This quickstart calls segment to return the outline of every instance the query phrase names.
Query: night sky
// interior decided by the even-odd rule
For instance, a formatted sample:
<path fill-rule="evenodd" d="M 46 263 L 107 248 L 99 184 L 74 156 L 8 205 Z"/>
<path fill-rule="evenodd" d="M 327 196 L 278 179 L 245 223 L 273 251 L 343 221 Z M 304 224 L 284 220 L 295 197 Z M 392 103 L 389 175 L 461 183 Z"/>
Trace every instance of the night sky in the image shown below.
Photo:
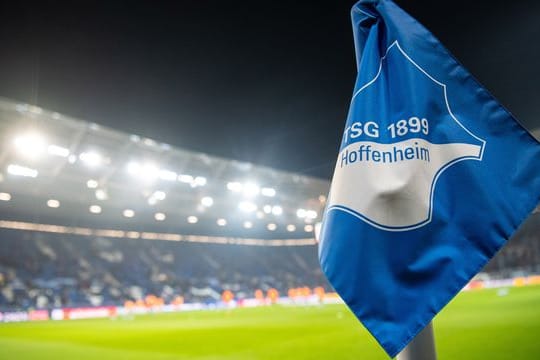
<path fill-rule="evenodd" d="M 38 105 L 51 110 L 189 149 L 326 178 L 331 176 L 356 74 L 349 10 L 355 1 L 176 1 L 129 1 L 1 1 L 0 10 L 0 96 Z M 540 1 L 465 1 L 401 0 L 396 2 L 433 32 L 468 69 L 530 130 L 540 126 Z"/>

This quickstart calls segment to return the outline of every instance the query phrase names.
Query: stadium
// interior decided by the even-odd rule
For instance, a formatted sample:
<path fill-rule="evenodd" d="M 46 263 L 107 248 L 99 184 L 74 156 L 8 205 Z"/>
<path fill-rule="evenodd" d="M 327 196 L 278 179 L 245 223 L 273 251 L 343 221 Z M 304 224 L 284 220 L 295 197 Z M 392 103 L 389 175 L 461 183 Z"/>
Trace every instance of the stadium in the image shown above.
<path fill-rule="evenodd" d="M 113 329 L 125 327 L 127 336 L 144 336 L 145 326 L 168 327 L 170 322 L 178 321 L 177 333 L 183 334 L 191 327 L 201 326 L 201 336 L 222 336 L 243 326 L 276 320 L 273 325 L 308 333 L 319 327 L 326 332 L 326 317 L 339 329 L 344 318 L 349 322 L 341 331 L 350 330 L 350 337 L 362 333 L 323 276 L 318 263 L 315 228 L 320 219 L 329 185 L 327 181 L 180 149 L 132 134 L 123 133 L 41 108 L 4 99 L 1 103 L 3 147 L 2 163 L 0 280 L 2 285 L 0 295 L 4 355 L 14 352 L 31 358 L 41 351 L 61 352 L 68 351 L 56 343 L 50 350 L 46 342 L 35 348 L 18 347 L 50 326 L 54 334 L 56 323 L 68 331 L 81 331 L 80 326 L 95 327 L 95 333 L 110 332 L 110 320 L 82 320 L 97 318 L 115 319 Z M 540 283 L 539 216 L 536 212 L 505 248 L 468 287 L 471 291 L 463 301 L 481 302 L 483 297 L 522 297 L 524 316 L 537 319 L 534 307 L 525 303 L 539 301 L 537 292 L 521 287 Z M 205 351 L 172 346 L 168 351 L 175 355 L 203 356 Z M 92 357 L 119 354 L 114 350 L 93 349 Z M 264 358 L 247 345 L 234 350 Z M 82 356 L 86 345 L 76 348 L 66 343 L 75 356 Z M 294 346 L 314 346 L 312 338 Z M 305 322 L 291 326 L 289 316 Z M 303 352 L 307 359 L 314 355 L 310 352 Z M 29 322 L 15 326 L 10 322 Z M 356 351 L 364 352 L 360 342 Z"/>
<path fill-rule="evenodd" d="M 345 303 L 322 271 L 320 255 L 320 229 L 331 198 L 331 178 L 355 73 L 348 15 L 352 2 L 330 5 L 268 3 L 263 6 L 223 3 L 179 4 L 152 7 L 139 4 L 82 6 L 80 12 L 43 4 L 10 4 L 3 34 L 8 55 L 0 61 L 0 346 L 0 359 L 384 359 L 390 357 Z M 505 245 L 432 321 L 438 359 L 540 359 L 540 205 L 524 221 Z M 471 10 L 461 18 L 459 7 L 442 16 L 437 5 L 398 2 L 427 22 L 473 70 L 510 104 L 536 139 L 540 139 L 532 82 L 521 71 L 534 62 L 535 49 L 530 49 L 531 60 L 512 73 L 513 83 L 499 67 L 489 73 L 494 57 L 486 59 L 483 48 L 471 49 L 466 40 L 484 32 L 469 33 L 466 27 L 445 38 L 445 18 L 474 23 L 485 10 L 483 4 L 460 3 Z M 337 159 L 344 165 L 427 163 L 438 155 L 428 148 L 404 144 L 384 152 L 365 144 Z M 499 27 L 508 28 L 528 12 L 496 3 L 490 14 Z M 350 126 L 350 141 L 364 133 L 387 128 L 370 121 L 361 132 L 359 122 Z M 534 34 L 534 29 L 517 28 L 511 35 Z M 497 52 L 502 43 L 484 45 Z M 427 136 L 428 125 L 415 118 Z M 490 214 L 489 205 L 475 211 Z M 395 294 L 397 304 L 406 296 Z M 519 91 L 510 86 L 521 81 Z M 506 171 L 494 175 L 514 176 Z"/>

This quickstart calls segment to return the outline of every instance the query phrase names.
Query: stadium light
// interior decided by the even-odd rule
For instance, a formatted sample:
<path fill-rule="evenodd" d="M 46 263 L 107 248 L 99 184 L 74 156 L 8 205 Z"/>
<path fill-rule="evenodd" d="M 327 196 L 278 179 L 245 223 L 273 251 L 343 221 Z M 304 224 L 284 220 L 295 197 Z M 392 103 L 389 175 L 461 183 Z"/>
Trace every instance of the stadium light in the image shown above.
<path fill-rule="evenodd" d="M 134 161 L 128 162 L 127 169 L 128 173 L 146 182 L 152 182 L 156 180 L 161 174 L 160 170 L 155 164 L 151 163 L 140 164 Z"/>
<path fill-rule="evenodd" d="M 11 195 L 9 193 L 1 192 L 0 195 L 0 201 L 10 201 L 11 199 Z"/>
<path fill-rule="evenodd" d="M 20 154 L 26 157 L 34 159 L 42 155 L 45 150 L 45 141 L 41 135 L 33 133 L 28 134 L 19 136 L 14 139 L 14 143 L 17 150 Z"/>
<path fill-rule="evenodd" d="M 38 176 L 38 171 L 34 169 L 14 164 L 10 164 L 7 168 L 7 172 L 12 175 L 28 177 L 30 177 L 34 178 Z"/>
<path fill-rule="evenodd" d="M 159 176 L 159 172 L 160 172 L 159 168 L 155 165 L 151 163 L 146 163 L 140 167 L 140 171 L 137 175 L 140 179 L 146 182 L 152 182 L 156 180 Z"/>
<path fill-rule="evenodd" d="M 47 202 L 47 206 L 51 208 L 59 208 L 60 206 L 60 202 L 57 200 L 53 199 L 49 199 Z"/>
<path fill-rule="evenodd" d="M 123 216 L 127 218 L 133 218 L 135 214 L 135 212 L 131 209 L 125 209 L 123 212 Z"/>
<path fill-rule="evenodd" d="M 154 217 L 156 221 L 164 221 L 166 219 L 166 215 L 163 213 L 157 212 L 159 213 L 155 213 Z"/>
<path fill-rule="evenodd" d="M 68 157 L 70 154 L 70 152 L 68 148 L 67 148 L 52 144 L 47 147 L 47 151 L 50 155 L 62 157 Z"/>
<path fill-rule="evenodd" d="M 161 201 L 165 199 L 166 197 L 166 193 L 163 191 L 155 191 L 152 196 L 153 197 L 157 200 Z"/>
<path fill-rule="evenodd" d="M 314 230 L 314 229 L 313 225 L 307 224 L 309 225 L 305 225 L 304 227 L 304 231 L 307 232 L 313 232 Z"/>
<path fill-rule="evenodd" d="M 152 206 L 157 204 L 158 201 L 161 201 L 165 199 L 166 197 L 166 193 L 163 191 L 155 191 L 148 199 L 148 204 Z"/>
<path fill-rule="evenodd" d="M 156 141 L 155 141 L 152 139 L 148 138 L 144 138 L 143 142 L 146 146 L 153 147 L 151 146 L 156 146 Z"/>
<path fill-rule="evenodd" d="M 98 182 L 96 181 L 97 180 L 91 179 L 87 181 L 87 184 L 86 182 L 88 188 L 93 189 L 97 188 L 98 186 Z"/>
<path fill-rule="evenodd" d="M 97 189 L 95 192 L 95 196 L 97 200 L 103 201 L 108 199 L 108 195 L 106 191 L 102 189 Z"/>
<path fill-rule="evenodd" d="M 177 179 L 178 179 L 179 182 L 190 184 L 193 183 L 194 179 L 194 177 L 190 175 L 184 174 L 180 174 Z"/>
<path fill-rule="evenodd" d="M 243 186 L 241 183 L 237 182 L 228 182 L 227 185 L 227 189 L 233 192 L 240 192 L 243 190 Z"/>
<path fill-rule="evenodd" d="M 140 141 L 140 137 L 137 135 L 131 134 L 133 135 L 129 135 L 131 136 L 129 137 L 131 141 L 136 143 Z"/>
<path fill-rule="evenodd" d="M 191 224 L 194 224 L 198 222 L 198 218 L 195 216 L 191 216 L 187 217 L 187 222 Z"/>
<path fill-rule="evenodd" d="M 238 206 L 241 211 L 246 212 L 253 212 L 257 210 L 257 208 L 256 204 L 253 203 L 248 201 L 241 201 Z"/>
<path fill-rule="evenodd" d="M 100 214 L 102 212 L 102 208 L 98 205 L 91 205 L 89 208 L 90 213 L 95 214 Z"/>
<path fill-rule="evenodd" d="M 270 188 L 266 187 L 261 189 L 261 195 L 268 197 L 274 197 L 276 194 L 276 190 L 274 188 Z"/>
<path fill-rule="evenodd" d="M 176 180 L 178 176 L 176 172 L 169 170 L 164 169 L 159 171 L 159 177 L 161 180 L 170 181 L 176 181 Z"/>
<path fill-rule="evenodd" d="M 317 212 L 313 210 L 308 210 L 300 208 L 300 209 L 297 210 L 296 214 L 298 218 L 300 218 L 308 220 L 313 220 L 317 218 Z"/>
<path fill-rule="evenodd" d="M 275 231 L 277 229 L 277 225 L 274 223 L 270 223 L 267 225 L 267 229 L 270 231 Z"/>
<path fill-rule="evenodd" d="M 264 213 L 269 214 L 272 212 L 272 206 L 270 205 L 264 205 L 263 208 Z"/>
<path fill-rule="evenodd" d="M 206 178 L 201 176 L 196 176 L 191 184 L 192 188 L 193 187 L 205 186 L 207 182 L 207 180 Z"/>
<path fill-rule="evenodd" d="M 217 219 L 217 225 L 220 226 L 226 226 L 227 224 L 227 223 L 226 219 L 222 218 L 218 218 L 220 219 Z"/>
<path fill-rule="evenodd" d="M 272 207 L 272 214 L 275 215 L 279 216 L 280 215 L 283 213 L 283 210 L 281 206 L 277 205 L 276 205 Z"/>
<path fill-rule="evenodd" d="M 245 183 L 243 186 L 243 195 L 247 197 L 253 197 L 257 196 L 260 192 L 260 188 L 257 184 L 249 182 L 250 183 Z"/>
<path fill-rule="evenodd" d="M 132 175 L 137 175 L 140 171 L 140 167 L 139 163 L 132 161 L 128 163 L 127 168 L 128 173 Z"/>
<path fill-rule="evenodd" d="M 264 213 L 261 211 L 257 211 L 256 216 L 258 219 L 263 219 L 264 217 Z"/>
<path fill-rule="evenodd" d="M 249 221 L 245 221 L 243 224 L 243 227 L 247 229 L 251 229 L 253 227 L 253 223 Z"/>
<path fill-rule="evenodd" d="M 206 196 L 201 199 L 201 204 L 206 207 L 210 207 L 212 206 L 214 202 L 213 198 L 209 196 Z"/>
<path fill-rule="evenodd" d="M 292 224 L 288 224 L 286 228 L 288 232 L 294 232 L 296 230 L 296 226 Z"/>
<path fill-rule="evenodd" d="M 79 155 L 79 159 L 84 162 L 87 166 L 92 167 L 96 167 L 102 164 L 103 159 L 101 155 L 95 152 L 83 152 Z"/>

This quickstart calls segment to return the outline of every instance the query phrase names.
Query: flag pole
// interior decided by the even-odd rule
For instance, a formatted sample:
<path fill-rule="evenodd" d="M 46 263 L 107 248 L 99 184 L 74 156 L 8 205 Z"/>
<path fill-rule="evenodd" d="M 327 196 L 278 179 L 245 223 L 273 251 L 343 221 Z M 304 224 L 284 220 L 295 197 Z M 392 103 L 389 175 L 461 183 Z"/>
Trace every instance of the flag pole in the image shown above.
<path fill-rule="evenodd" d="M 399 360 L 437 360 L 434 337 L 432 322 L 430 322 L 398 355 L 396 359 Z"/>

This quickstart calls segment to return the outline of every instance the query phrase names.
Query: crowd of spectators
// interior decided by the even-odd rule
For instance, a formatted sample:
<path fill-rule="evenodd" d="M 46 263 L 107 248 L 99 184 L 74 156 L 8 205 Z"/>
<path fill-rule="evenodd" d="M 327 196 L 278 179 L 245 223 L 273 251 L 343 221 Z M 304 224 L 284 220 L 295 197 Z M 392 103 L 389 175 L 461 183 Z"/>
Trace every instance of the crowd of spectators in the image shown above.
<path fill-rule="evenodd" d="M 113 239 L 63 235 L 0 229 L 0 310 L 45 309 L 60 307 L 119 305 L 127 301 L 137 301 L 151 294 L 161 298 L 167 303 L 180 296 L 187 302 L 217 302 L 225 290 L 232 292 L 237 299 L 253 297 L 254 291 L 274 289 L 285 296 L 290 288 L 323 286 L 326 290 L 330 288 L 322 273 L 318 262 L 316 246 L 255 246 L 144 240 L 136 239 Z M 483 270 L 483 275 L 495 278 L 506 278 L 540 273 L 540 214 L 536 214 L 526 222 L 509 242 Z"/>
<path fill-rule="evenodd" d="M 151 294 L 160 297 L 167 303 L 181 295 L 186 302 L 212 302 L 220 299 L 223 291 L 229 290 L 238 298 L 253 297 L 255 290 L 266 291 L 273 288 L 285 295 L 290 288 L 328 286 L 317 261 L 317 250 L 315 246 L 255 246 L 126 239 L 95 238 L 10 230 L 0 230 L 0 310 L 14 309 L 117 305 L 127 300 L 139 300 Z"/>

